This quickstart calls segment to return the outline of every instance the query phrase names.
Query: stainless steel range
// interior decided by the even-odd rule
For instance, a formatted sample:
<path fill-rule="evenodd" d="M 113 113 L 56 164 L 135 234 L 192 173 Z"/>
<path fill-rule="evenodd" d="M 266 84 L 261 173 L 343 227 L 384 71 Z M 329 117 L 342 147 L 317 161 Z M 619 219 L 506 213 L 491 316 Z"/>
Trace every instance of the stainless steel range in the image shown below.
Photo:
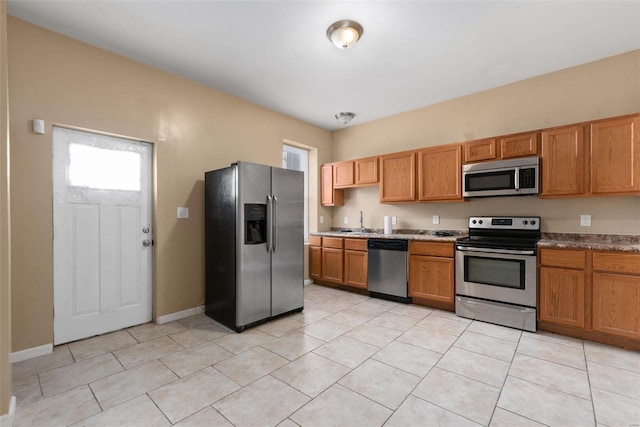
<path fill-rule="evenodd" d="M 541 236 L 540 227 L 540 217 L 469 217 L 469 237 L 457 239 L 456 244 L 456 315 L 534 332 L 536 328 L 536 309 L 537 305 L 536 278 L 537 243 Z"/>

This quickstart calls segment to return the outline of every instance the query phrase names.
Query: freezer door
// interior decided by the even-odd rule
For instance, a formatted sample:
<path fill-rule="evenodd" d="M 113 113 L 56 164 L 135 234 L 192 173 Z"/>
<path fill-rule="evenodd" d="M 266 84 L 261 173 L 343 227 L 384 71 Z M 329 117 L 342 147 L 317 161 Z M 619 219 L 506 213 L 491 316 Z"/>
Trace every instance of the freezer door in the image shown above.
<path fill-rule="evenodd" d="M 272 261 L 272 294 L 271 298 L 272 316 L 274 316 L 303 307 L 304 295 L 304 179 L 303 172 L 278 168 L 272 168 L 273 221 L 274 227 Z"/>
<path fill-rule="evenodd" d="M 237 162 L 238 174 L 237 232 L 236 237 L 237 259 L 236 269 L 237 281 L 236 294 L 237 298 L 236 311 L 236 326 L 241 327 L 260 320 L 270 317 L 271 311 L 271 272 L 270 255 L 267 248 L 268 236 L 267 231 L 267 242 L 255 244 L 253 239 L 244 234 L 247 229 L 244 225 L 249 218 L 245 218 L 245 213 L 253 211 L 244 207 L 250 205 L 267 205 L 267 197 L 270 193 L 271 181 L 271 167 L 267 166 L 244 162 Z"/>

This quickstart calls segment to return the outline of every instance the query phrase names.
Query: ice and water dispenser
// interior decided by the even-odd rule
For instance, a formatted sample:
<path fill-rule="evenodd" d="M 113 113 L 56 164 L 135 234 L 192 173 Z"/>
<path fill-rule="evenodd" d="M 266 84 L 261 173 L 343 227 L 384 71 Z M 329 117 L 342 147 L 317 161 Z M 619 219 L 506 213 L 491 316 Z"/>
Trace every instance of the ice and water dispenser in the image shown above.
<path fill-rule="evenodd" d="M 266 204 L 244 204 L 244 228 L 245 244 L 260 244 L 265 243 L 267 238 L 266 213 Z"/>

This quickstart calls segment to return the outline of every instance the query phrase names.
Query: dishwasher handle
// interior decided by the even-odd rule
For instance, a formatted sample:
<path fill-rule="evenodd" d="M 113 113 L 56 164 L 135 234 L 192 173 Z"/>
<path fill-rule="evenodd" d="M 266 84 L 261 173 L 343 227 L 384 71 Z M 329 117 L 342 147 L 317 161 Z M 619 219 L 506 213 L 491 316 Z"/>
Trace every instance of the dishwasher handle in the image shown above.
<path fill-rule="evenodd" d="M 368 239 L 367 244 L 368 249 L 386 250 L 393 251 L 401 251 L 406 252 L 408 249 L 408 240 L 394 239 Z"/>

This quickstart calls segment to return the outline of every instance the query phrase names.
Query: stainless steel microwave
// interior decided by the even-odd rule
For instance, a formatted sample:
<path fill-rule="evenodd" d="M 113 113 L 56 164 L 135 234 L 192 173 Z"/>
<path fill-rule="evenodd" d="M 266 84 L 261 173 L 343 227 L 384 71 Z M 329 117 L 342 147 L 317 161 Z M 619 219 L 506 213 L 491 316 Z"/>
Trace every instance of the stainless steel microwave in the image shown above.
<path fill-rule="evenodd" d="M 539 157 L 526 157 L 514 159 L 462 165 L 463 197 L 509 196 L 518 195 L 534 195 L 539 193 Z"/>

